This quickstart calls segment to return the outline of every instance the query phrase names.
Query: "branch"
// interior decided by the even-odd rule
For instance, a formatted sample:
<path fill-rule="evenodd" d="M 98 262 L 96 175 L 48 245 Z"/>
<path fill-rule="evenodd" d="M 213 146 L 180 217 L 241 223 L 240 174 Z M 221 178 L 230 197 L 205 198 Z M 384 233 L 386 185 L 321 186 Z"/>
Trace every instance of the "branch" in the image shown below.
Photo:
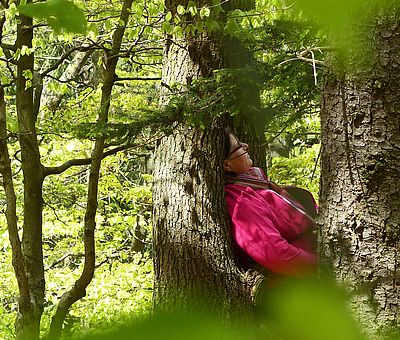
<path fill-rule="evenodd" d="M 314 51 L 317 51 L 322 53 L 323 50 L 330 50 L 333 48 L 329 47 L 315 47 L 311 48 L 307 48 L 304 50 L 296 53 L 296 57 L 285 60 L 277 65 L 281 66 L 286 63 L 291 61 L 300 60 L 308 62 L 314 65 L 314 70 L 315 68 L 315 64 L 322 65 L 320 66 L 325 66 L 326 64 L 325 62 L 320 60 L 316 60 L 314 57 Z M 311 54 L 312 58 L 308 58 L 304 57 L 308 54 Z"/>
<path fill-rule="evenodd" d="M 139 33 L 138 34 L 137 38 L 135 40 L 131 45 L 127 51 L 126 50 L 125 57 L 129 56 L 133 49 L 139 42 L 147 27 L 151 27 L 152 25 L 148 24 L 143 26 L 142 26 Z M 161 21 L 162 20 L 161 16 L 155 23 L 157 23 Z"/>
<path fill-rule="evenodd" d="M 147 78 L 143 77 L 118 77 L 118 75 L 115 79 L 115 81 L 137 81 L 135 80 L 142 81 L 153 81 L 160 80 L 163 78 L 159 77 L 151 77 Z"/>
<path fill-rule="evenodd" d="M 74 51 L 79 51 L 84 52 L 89 50 L 93 48 L 93 45 L 91 45 L 89 46 L 81 47 L 83 46 L 75 47 L 74 47 L 67 51 L 64 55 L 59 58 L 57 62 L 56 62 L 46 70 L 41 73 L 42 78 L 43 77 L 46 76 L 46 75 L 59 67 Z"/>
<path fill-rule="evenodd" d="M 88 59 L 94 50 L 90 49 L 86 51 L 80 51 L 75 54 L 70 63 L 60 77 L 57 79 L 49 75 L 46 76 L 57 81 L 62 82 L 68 83 L 72 79 L 76 79 L 81 72 Z M 43 92 L 43 98 L 41 102 L 43 106 L 47 106 L 50 110 L 55 111 L 59 106 L 64 94 L 60 92 L 50 90 L 50 87 L 46 86 Z M 83 83 L 85 87 L 88 87 L 89 85 L 83 82 L 75 81 L 78 83 Z"/>
<path fill-rule="evenodd" d="M 131 61 L 135 64 L 143 66 L 151 66 L 162 65 L 162 62 L 146 63 L 139 62 L 135 60 L 132 58 L 131 57 Z"/>
<path fill-rule="evenodd" d="M 13 45 L 5 43 L 1 43 L 1 47 L 4 51 L 4 49 L 7 50 L 15 52 L 17 51 L 17 49 L 16 45 Z"/>
<path fill-rule="evenodd" d="M 91 20 L 89 19 L 86 21 L 91 23 L 94 22 L 101 22 L 106 21 L 110 19 L 114 19 L 120 17 L 117 15 L 115 16 L 110 16 L 98 19 L 95 19 Z"/>
<path fill-rule="evenodd" d="M 86 83 L 83 81 L 79 81 L 76 79 L 77 77 L 72 78 L 63 80 L 64 79 L 54 77 L 50 75 L 48 75 L 44 76 L 60 83 L 64 84 L 68 84 L 72 87 L 75 88 L 74 86 L 70 84 L 71 82 L 72 81 L 73 81 L 78 84 L 83 85 L 86 87 L 91 87 L 91 84 Z"/>
<path fill-rule="evenodd" d="M 44 167 L 44 175 L 45 177 L 49 175 L 58 174 L 60 174 L 64 172 L 73 166 L 78 166 L 87 165 L 91 164 L 92 160 L 92 158 L 82 158 L 80 159 L 72 159 L 67 161 L 61 165 L 60 166 L 52 167 Z M 136 145 L 123 145 L 113 149 L 103 152 L 102 159 L 111 155 L 113 155 L 117 153 L 118 152 L 126 150 L 134 147 Z"/>
<path fill-rule="evenodd" d="M 155 52 L 155 53 L 151 55 L 155 56 L 161 56 L 161 52 L 159 53 L 156 51 L 161 51 L 164 49 L 161 47 L 143 47 L 135 50 L 135 55 L 137 55 L 137 54 L 150 51 Z M 126 58 L 130 57 L 132 52 L 131 47 L 130 49 L 122 51 L 121 52 L 118 56 L 122 58 Z M 147 55 L 149 55 L 148 53 Z"/>
<path fill-rule="evenodd" d="M 58 264 L 62 262 L 67 258 L 72 256 L 75 257 L 84 257 L 84 253 L 76 253 L 78 254 L 71 253 L 67 253 L 67 254 L 63 256 L 59 259 L 55 261 L 44 270 L 47 271 L 53 268 Z"/>
<path fill-rule="evenodd" d="M 2 58 L 0 58 L 1 61 L 4 61 L 7 65 L 8 66 L 9 66 L 9 62 L 10 63 L 14 65 L 17 65 L 17 61 L 15 61 L 13 57 L 9 58 L 6 58 L 8 59 Z"/>

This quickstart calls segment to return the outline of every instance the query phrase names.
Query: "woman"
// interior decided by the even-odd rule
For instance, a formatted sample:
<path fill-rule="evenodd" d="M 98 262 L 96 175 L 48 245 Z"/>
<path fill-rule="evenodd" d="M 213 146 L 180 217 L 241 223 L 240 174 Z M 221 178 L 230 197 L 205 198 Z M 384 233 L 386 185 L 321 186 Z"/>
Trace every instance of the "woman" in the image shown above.
<path fill-rule="evenodd" d="M 315 224 L 312 218 L 305 211 L 302 205 L 296 201 L 282 188 L 270 182 L 261 169 L 252 167 L 252 161 L 247 151 L 248 145 L 239 141 L 236 136 L 226 130 L 226 144 L 224 166 L 226 177 L 225 193 L 227 206 L 231 221 L 233 238 L 237 247 L 238 256 L 242 263 L 247 267 L 249 257 L 257 263 L 271 271 L 270 286 L 275 286 L 284 276 L 295 277 L 301 277 L 315 272 L 317 267 L 317 257 L 315 249 Z"/>

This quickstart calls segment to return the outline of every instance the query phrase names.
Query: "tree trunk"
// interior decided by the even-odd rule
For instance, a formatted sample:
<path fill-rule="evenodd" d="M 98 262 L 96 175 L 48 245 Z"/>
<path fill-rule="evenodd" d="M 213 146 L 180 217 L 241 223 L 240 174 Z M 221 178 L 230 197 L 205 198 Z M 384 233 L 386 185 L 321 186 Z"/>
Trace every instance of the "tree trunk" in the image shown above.
<path fill-rule="evenodd" d="M 251 304 L 249 289 L 240 271 L 235 265 L 230 245 L 230 238 L 228 232 L 223 189 L 222 153 L 218 151 L 223 143 L 222 125 L 217 125 L 205 131 L 180 125 L 173 134 L 163 139 L 157 149 L 154 177 L 154 205 L 155 227 L 154 237 L 155 251 L 155 282 L 154 301 L 156 311 L 167 311 L 177 308 L 186 310 L 201 301 L 220 316 L 229 317 L 245 315 Z"/>
<path fill-rule="evenodd" d="M 210 112 L 205 128 L 194 127 L 186 122 L 176 123 L 172 133 L 159 141 L 156 151 L 153 188 L 155 269 L 154 302 L 155 312 L 168 312 L 176 309 L 187 310 L 205 307 L 209 313 L 213 313 L 227 320 L 248 315 L 252 308 L 252 300 L 251 291 L 253 282 L 246 279 L 246 274 L 236 265 L 233 254 L 223 191 L 224 183 L 223 163 L 224 137 L 223 129 L 229 122 L 229 117 L 218 117 Z M 175 83 L 189 85 L 195 79 L 212 76 L 215 69 L 223 67 L 225 63 L 221 46 L 222 39 L 214 36 L 202 34 L 194 39 L 187 38 L 176 41 L 171 38 L 166 46 L 163 73 L 163 82 L 167 87 Z M 174 13 L 178 4 L 186 5 L 186 1 L 167 1 L 167 8 Z M 166 95 L 163 100 L 169 101 Z"/>
<path fill-rule="evenodd" d="M 327 76 L 323 91 L 321 115 L 322 143 L 322 176 L 320 199 L 322 233 L 321 248 L 337 279 L 348 286 L 352 293 L 352 305 L 364 327 L 373 335 L 381 335 L 388 330 L 400 327 L 400 283 L 399 270 L 400 256 L 399 252 L 400 232 L 400 189 L 398 183 L 400 176 L 400 102 L 399 92 L 400 68 L 398 58 L 400 51 L 400 25 L 398 20 L 390 22 L 381 21 L 377 27 L 369 48 L 373 55 L 373 62 L 368 68 L 352 68 L 358 71 L 339 79 L 331 73 Z"/>
<path fill-rule="evenodd" d="M 16 201 L 16 197 L 14 188 L 12 172 L 7 143 L 6 116 L 6 107 L 4 99 L 4 89 L 0 83 L 0 173 L 2 177 L 2 182 L 6 198 L 6 214 L 9 238 L 12 249 L 12 264 L 15 272 L 18 285 L 19 295 L 19 310 L 23 320 L 18 337 L 28 339 L 31 335 L 35 336 L 35 327 L 30 317 L 33 313 L 34 306 L 31 301 L 31 296 L 29 287 L 27 274 L 25 268 L 25 262 L 22 250 L 22 246 L 18 232 Z"/>
<path fill-rule="evenodd" d="M 33 76 L 34 56 L 32 52 L 30 55 L 22 55 L 18 61 L 17 70 L 17 80 L 16 101 L 18 120 L 19 139 L 21 150 L 21 159 L 24 182 L 24 216 L 22 246 L 33 308 L 26 312 L 21 308 L 17 318 L 16 329 L 17 339 L 34 339 L 39 337 L 40 320 L 43 310 L 45 284 L 44 277 L 42 242 L 42 202 L 43 168 L 41 164 L 35 125 L 37 116 L 33 106 L 33 86 L 29 82 L 29 72 Z M 32 19 L 21 15 L 17 29 L 17 47 L 20 48 L 24 45 L 31 49 L 33 34 Z"/>

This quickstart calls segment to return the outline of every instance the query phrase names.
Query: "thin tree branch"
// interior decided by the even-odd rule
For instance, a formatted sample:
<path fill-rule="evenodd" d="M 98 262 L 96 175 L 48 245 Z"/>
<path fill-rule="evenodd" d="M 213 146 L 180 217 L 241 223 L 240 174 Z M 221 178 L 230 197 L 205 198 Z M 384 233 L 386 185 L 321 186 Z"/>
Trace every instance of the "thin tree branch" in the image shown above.
<path fill-rule="evenodd" d="M 120 17 L 117 15 L 115 16 L 110 16 L 98 19 L 95 19 L 91 20 L 89 19 L 86 21 L 91 23 L 94 22 L 101 22 L 106 21 L 110 19 L 114 19 Z"/>
<path fill-rule="evenodd" d="M 160 77 L 147 77 L 149 78 L 143 77 L 118 77 L 118 75 L 115 79 L 115 81 L 137 81 L 155 81 L 163 79 Z"/>
<path fill-rule="evenodd" d="M 61 165 L 60 166 L 52 167 L 44 167 L 44 175 L 45 177 L 49 175 L 58 174 L 60 174 L 64 172 L 73 166 L 78 166 L 87 165 L 91 164 L 92 160 L 92 158 L 82 158 L 80 159 L 72 159 L 67 161 Z M 111 155 L 113 155 L 121 151 L 127 150 L 134 147 L 136 145 L 124 145 L 117 147 L 107 151 L 103 153 L 102 159 L 103 159 Z"/>
<path fill-rule="evenodd" d="M 313 47 L 311 48 L 307 48 L 304 50 L 296 53 L 296 57 L 285 60 L 278 64 L 278 66 L 281 66 L 286 63 L 291 61 L 300 60 L 308 62 L 312 64 L 315 72 L 315 65 L 317 64 L 323 66 L 327 65 L 326 64 L 325 62 L 320 60 L 316 60 L 314 57 L 314 52 L 317 51 L 322 53 L 323 50 L 330 50 L 333 48 L 329 47 Z M 306 58 L 305 56 L 309 54 L 311 54 L 312 58 Z"/>
<path fill-rule="evenodd" d="M 87 51 L 95 47 L 92 45 L 84 47 L 81 46 L 75 47 L 74 47 L 70 49 L 63 55 L 59 58 L 57 62 L 56 62 L 51 66 L 40 74 L 42 77 L 46 76 L 51 72 L 59 67 L 74 51 L 80 51 L 82 52 Z"/>
<path fill-rule="evenodd" d="M 65 80 L 58 78 L 54 77 L 48 74 L 44 76 L 60 83 L 67 84 L 69 84 L 71 88 L 75 87 L 69 83 L 71 83 L 71 81 L 73 81 L 78 84 L 82 85 L 86 87 L 90 87 L 93 85 L 83 82 L 85 81 L 80 81 L 76 80 L 76 76 L 75 78 L 67 79 L 63 79 Z"/>
<path fill-rule="evenodd" d="M 58 264 L 62 262 L 68 257 L 74 254 L 70 253 L 68 253 L 66 254 L 59 259 L 53 262 L 49 267 L 45 269 L 46 271 L 50 269 L 55 267 Z"/>

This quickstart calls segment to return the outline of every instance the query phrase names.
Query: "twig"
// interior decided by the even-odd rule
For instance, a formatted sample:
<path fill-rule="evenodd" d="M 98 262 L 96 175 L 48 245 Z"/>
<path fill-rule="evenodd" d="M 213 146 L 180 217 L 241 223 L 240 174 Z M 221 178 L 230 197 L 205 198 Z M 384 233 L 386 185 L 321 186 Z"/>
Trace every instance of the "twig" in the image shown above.
<path fill-rule="evenodd" d="M 318 51 L 322 53 L 323 50 L 331 50 L 331 47 L 314 47 L 312 48 L 307 48 L 304 50 L 296 53 L 296 57 L 285 60 L 278 64 L 278 66 L 281 66 L 286 63 L 293 61 L 300 60 L 312 63 L 315 70 L 316 63 L 317 64 L 323 66 L 327 64 L 323 61 L 315 59 L 314 55 L 314 51 Z M 312 56 L 312 58 L 306 58 L 305 56 L 310 53 Z"/>
<path fill-rule="evenodd" d="M 319 150 L 316 161 L 315 162 L 314 168 L 311 176 L 310 182 L 312 182 L 315 174 L 316 173 L 316 169 L 319 162 L 319 160 L 321 153 L 321 147 L 319 147 Z"/>
<path fill-rule="evenodd" d="M 153 81 L 160 80 L 163 78 L 159 77 L 151 77 L 147 78 L 143 77 L 119 77 L 117 76 L 115 80 L 116 81 L 134 81 L 138 80 L 143 81 Z"/>

